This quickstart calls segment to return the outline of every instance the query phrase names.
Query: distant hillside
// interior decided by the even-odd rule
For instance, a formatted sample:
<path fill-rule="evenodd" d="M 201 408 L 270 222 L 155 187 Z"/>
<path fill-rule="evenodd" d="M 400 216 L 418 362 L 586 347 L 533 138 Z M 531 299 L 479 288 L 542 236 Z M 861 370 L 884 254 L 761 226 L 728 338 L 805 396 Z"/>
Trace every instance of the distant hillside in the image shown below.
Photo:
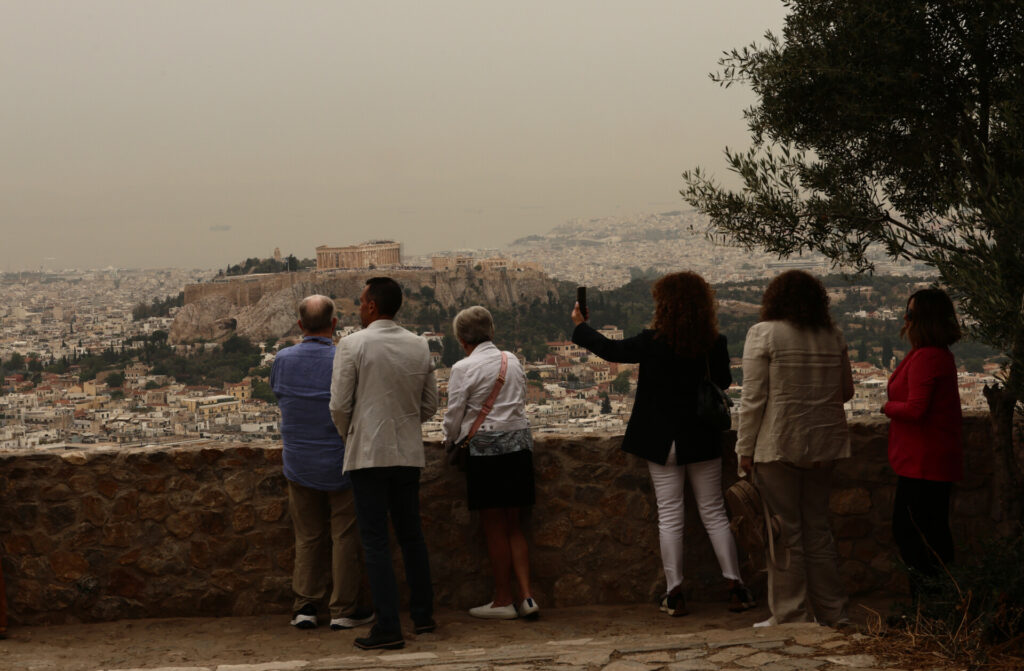
<path fill-rule="evenodd" d="M 332 296 L 338 304 L 340 324 L 353 325 L 358 323 L 356 301 L 367 278 L 382 274 L 381 270 L 321 272 L 303 272 L 248 276 L 185 286 L 185 305 L 176 315 L 170 330 L 170 342 L 222 341 L 234 333 L 257 341 L 281 337 L 295 332 L 296 306 L 304 296 L 316 293 Z M 478 271 L 464 266 L 452 271 L 390 269 L 385 272 L 402 284 L 406 294 L 406 302 L 399 316 L 404 321 L 420 320 L 433 327 L 451 318 L 458 309 L 479 303 L 500 310 L 538 301 L 548 302 L 559 290 L 555 281 L 539 271 Z"/>

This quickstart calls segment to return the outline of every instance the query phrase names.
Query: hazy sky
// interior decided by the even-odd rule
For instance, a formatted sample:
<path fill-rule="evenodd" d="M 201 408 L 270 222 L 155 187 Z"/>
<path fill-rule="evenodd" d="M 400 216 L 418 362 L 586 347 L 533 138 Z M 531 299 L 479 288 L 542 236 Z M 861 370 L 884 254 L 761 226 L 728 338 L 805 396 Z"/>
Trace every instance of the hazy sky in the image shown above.
<path fill-rule="evenodd" d="M 215 267 L 280 250 L 311 257 L 317 244 L 346 245 L 377 237 L 402 240 L 407 253 L 505 244 L 518 236 L 546 231 L 568 219 L 679 209 L 680 171 L 701 164 L 725 178 L 722 148 L 749 144 L 741 110 L 753 101 L 749 89 L 721 89 L 707 78 L 722 50 L 752 42 L 782 24 L 784 9 L 777 0 L 571 1 L 410 0 L 406 1 L 194 1 L 0 0 L 0 270 L 117 265 Z"/>

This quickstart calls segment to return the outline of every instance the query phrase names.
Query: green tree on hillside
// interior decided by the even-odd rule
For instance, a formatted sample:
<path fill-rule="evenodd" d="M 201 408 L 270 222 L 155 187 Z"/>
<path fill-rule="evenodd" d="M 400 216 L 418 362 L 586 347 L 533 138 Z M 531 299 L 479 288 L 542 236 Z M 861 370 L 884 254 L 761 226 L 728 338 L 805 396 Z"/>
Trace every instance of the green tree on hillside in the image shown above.
<path fill-rule="evenodd" d="M 940 3 L 921 0 L 788 0 L 790 12 L 781 35 L 767 34 L 765 43 L 731 51 L 720 62 L 722 70 L 712 77 L 724 86 L 749 83 L 759 99 L 745 114 L 754 144 L 748 151 L 725 151 L 729 168 L 743 179 L 740 191 L 724 190 L 700 168 L 684 173 L 683 198 L 711 218 L 710 234 L 726 236 L 749 247 L 762 247 L 783 257 L 814 249 L 841 263 L 870 272 L 869 245 L 883 248 L 889 256 L 927 263 L 938 270 L 942 283 L 958 298 L 973 337 L 1009 355 L 1010 363 L 1002 384 L 986 392 L 992 416 L 997 454 L 996 487 L 1008 504 L 1003 521 L 1021 519 L 1024 466 L 1013 445 L 1013 415 L 1024 398 L 1024 120 L 1024 5 L 1018 0 L 984 0 Z"/>

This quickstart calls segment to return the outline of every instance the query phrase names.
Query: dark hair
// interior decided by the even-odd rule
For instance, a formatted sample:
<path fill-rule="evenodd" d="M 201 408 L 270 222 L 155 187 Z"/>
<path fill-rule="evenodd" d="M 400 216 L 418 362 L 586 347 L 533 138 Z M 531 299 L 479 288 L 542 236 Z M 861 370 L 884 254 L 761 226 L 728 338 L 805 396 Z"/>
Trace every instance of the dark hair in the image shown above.
<path fill-rule="evenodd" d="M 801 270 L 789 270 L 779 275 L 770 282 L 762 298 L 761 321 L 769 321 L 784 320 L 799 328 L 815 330 L 835 328 L 829 310 L 829 297 L 823 284 L 811 274 Z"/>
<path fill-rule="evenodd" d="M 367 298 L 375 303 L 379 314 L 385 317 L 394 317 L 402 305 L 403 295 L 401 286 L 393 279 L 389 277 L 373 277 L 366 280 L 367 292 Z"/>
<path fill-rule="evenodd" d="M 693 272 L 679 272 L 663 276 L 651 287 L 655 303 L 655 313 L 652 325 L 657 337 L 667 342 L 678 355 L 689 357 L 697 357 L 709 352 L 718 334 L 713 290 L 701 276 Z"/>
<path fill-rule="evenodd" d="M 330 328 L 335 308 L 334 302 L 329 297 L 321 295 L 312 295 L 306 297 L 300 302 L 298 310 L 303 329 L 310 332 L 318 332 Z"/>
<path fill-rule="evenodd" d="M 962 334 L 951 299 L 943 290 L 936 288 L 926 288 L 913 293 L 908 300 L 907 316 L 899 336 L 907 338 L 913 347 L 947 347 L 960 339 Z M 913 309 L 909 307 L 912 300 L 914 304 Z"/>

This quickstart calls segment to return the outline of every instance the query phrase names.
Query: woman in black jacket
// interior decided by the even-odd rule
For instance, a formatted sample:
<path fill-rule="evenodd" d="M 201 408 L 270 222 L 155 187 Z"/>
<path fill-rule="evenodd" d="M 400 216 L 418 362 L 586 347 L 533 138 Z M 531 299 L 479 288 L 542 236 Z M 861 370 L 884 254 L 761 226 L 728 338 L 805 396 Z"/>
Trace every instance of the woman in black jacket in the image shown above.
<path fill-rule="evenodd" d="M 684 483 L 689 477 L 702 522 L 710 538 L 724 577 L 730 581 L 730 610 L 738 612 L 756 606 L 752 595 L 742 582 L 735 541 L 730 530 L 721 487 L 722 431 L 698 423 L 696 412 L 698 384 L 707 376 L 724 391 L 732 382 L 725 337 L 717 332 L 714 298 L 710 286 L 695 272 L 681 272 L 663 276 L 651 287 L 656 306 L 652 327 L 626 340 L 609 340 L 588 325 L 577 304 L 571 316 L 576 326 L 571 340 L 609 362 L 640 363 L 635 401 L 621 449 L 647 460 L 657 501 L 660 547 L 668 590 L 660 607 L 673 617 L 687 614 L 682 594 L 683 566 Z"/>

